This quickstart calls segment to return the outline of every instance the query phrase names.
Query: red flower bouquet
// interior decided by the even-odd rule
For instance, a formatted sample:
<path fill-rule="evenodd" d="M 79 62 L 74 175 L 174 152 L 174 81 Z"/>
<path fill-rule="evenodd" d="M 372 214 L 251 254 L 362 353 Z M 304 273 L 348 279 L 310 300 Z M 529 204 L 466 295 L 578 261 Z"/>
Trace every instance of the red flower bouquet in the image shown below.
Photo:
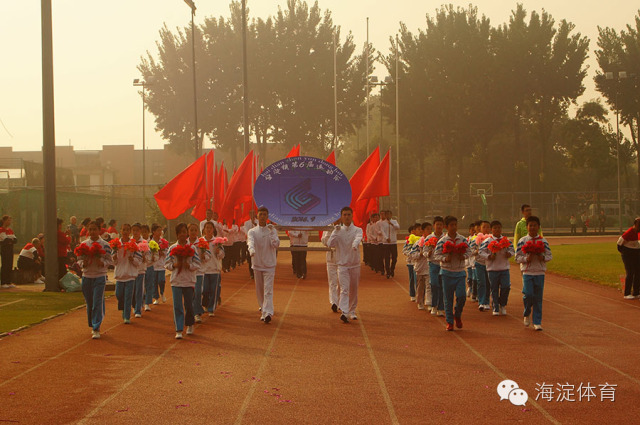
<path fill-rule="evenodd" d="M 494 254 L 499 252 L 504 249 L 508 248 L 510 245 L 508 238 L 504 237 L 502 237 L 502 238 L 494 240 L 489 243 L 488 248 Z"/>
<path fill-rule="evenodd" d="M 124 243 L 124 247 L 127 252 L 131 252 L 134 253 L 138 251 L 138 244 L 132 239 L 130 239 L 125 245 Z"/>
<path fill-rule="evenodd" d="M 468 246 L 465 242 L 460 242 L 462 243 L 456 244 L 451 241 L 446 241 L 443 247 L 443 253 L 448 254 L 454 253 L 457 254 L 462 254 L 466 253 Z"/>
<path fill-rule="evenodd" d="M 89 255 L 92 257 L 99 257 L 105 255 L 106 253 L 101 244 L 97 242 L 93 242 L 90 248 L 89 249 Z"/>
<path fill-rule="evenodd" d="M 438 240 L 437 237 L 434 237 L 424 241 L 424 246 L 427 247 L 431 247 L 435 248 L 437 244 Z"/>
<path fill-rule="evenodd" d="M 205 249 L 206 251 L 209 247 L 209 242 L 207 242 L 205 238 L 201 238 L 198 240 L 197 247 L 204 251 Z"/>
<path fill-rule="evenodd" d="M 170 256 L 185 258 L 191 257 L 195 255 L 195 252 L 193 248 L 189 245 L 178 245 L 172 249 L 170 253 Z"/>
<path fill-rule="evenodd" d="M 166 239 L 162 238 L 159 244 L 160 250 L 165 250 L 169 248 L 169 243 Z"/>
<path fill-rule="evenodd" d="M 545 252 L 545 248 L 544 243 L 540 240 L 535 241 L 533 240 L 529 240 L 524 244 L 522 248 L 522 252 L 526 254 L 542 254 Z"/>
<path fill-rule="evenodd" d="M 77 257 L 86 257 L 90 256 L 90 249 L 88 245 L 83 243 L 79 245 L 75 248 L 74 253 Z"/>
<path fill-rule="evenodd" d="M 110 241 L 109 244 L 113 251 L 114 250 L 119 250 L 122 246 L 122 244 L 119 238 L 115 238 Z"/>

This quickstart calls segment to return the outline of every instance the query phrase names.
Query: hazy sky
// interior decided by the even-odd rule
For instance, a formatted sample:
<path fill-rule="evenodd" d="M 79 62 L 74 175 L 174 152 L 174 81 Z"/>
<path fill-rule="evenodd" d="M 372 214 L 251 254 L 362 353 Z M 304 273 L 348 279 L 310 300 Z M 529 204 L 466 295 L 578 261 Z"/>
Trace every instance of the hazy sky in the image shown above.
<path fill-rule="evenodd" d="M 169 28 L 189 25 L 190 10 L 183 0 L 53 0 L 55 104 L 56 122 L 56 145 L 73 145 L 77 149 L 100 149 L 103 144 L 133 144 L 141 148 L 141 100 L 132 84 L 133 78 L 139 77 L 136 67 L 146 50 L 154 52 L 159 30 L 165 22 Z M 40 150 L 42 145 L 41 52 L 40 0 L 0 0 L 0 119 L 6 129 L 0 124 L 0 146 L 13 146 L 15 150 Z M 388 51 L 389 36 L 396 33 L 401 21 L 412 30 L 425 27 L 425 14 L 431 14 L 443 3 L 420 0 L 320 0 L 320 8 L 332 10 L 334 22 L 342 27 L 343 34 L 351 30 L 359 47 L 366 39 L 366 17 L 370 17 L 370 40 L 378 50 Z M 624 0 L 602 1 L 582 0 L 522 0 L 527 11 L 546 9 L 557 21 L 564 18 L 575 24 L 577 30 L 591 39 L 586 100 L 597 96 L 592 81 L 596 66 L 594 54 L 598 25 L 621 29 L 633 20 L 639 6 L 637 1 Z M 496 25 L 506 22 L 517 2 L 500 0 L 477 0 L 472 3 Z M 198 10 L 195 21 L 200 24 L 206 16 L 229 16 L 228 2 L 224 0 L 195 0 Z M 278 6 L 286 6 L 286 0 L 248 0 L 251 16 L 266 17 L 276 13 Z M 147 147 L 160 148 L 164 142 L 154 130 L 152 116 L 147 114 Z M 470 1 L 452 1 L 454 5 L 466 6 Z"/>

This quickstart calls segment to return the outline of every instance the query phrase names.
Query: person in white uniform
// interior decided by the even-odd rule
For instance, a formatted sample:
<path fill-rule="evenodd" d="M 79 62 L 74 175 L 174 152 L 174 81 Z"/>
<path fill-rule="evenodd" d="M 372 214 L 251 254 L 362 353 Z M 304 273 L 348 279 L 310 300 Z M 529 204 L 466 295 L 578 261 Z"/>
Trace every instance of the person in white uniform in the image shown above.
<path fill-rule="evenodd" d="M 265 323 L 269 323 L 274 313 L 273 298 L 273 288 L 276 264 L 276 252 L 280 243 L 278 235 L 274 226 L 267 223 L 269 213 L 268 209 L 261 206 L 258 210 L 258 226 L 250 229 L 247 235 L 249 253 L 252 259 L 252 268 L 254 272 L 257 299 L 262 313 L 261 318 Z"/>
<path fill-rule="evenodd" d="M 339 290 L 338 267 L 336 261 L 336 256 L 334 250 L 329 250 L 326 254 L 327 271 L 329 288 L 329 301 L 333 312 L 337 312 L 340 297 Z M 323 231 L 321 240 L 322 244 L 328 247 L 328 241 L 332 233 L 328 231 Z"/>
<path fill-rule="evenodd" d="M 356 312 L 358 297 L 358 289 L 360 274 L 360 261 L 359 246 L 363 237 L 362 229 L 353 224 L 353 210 L 349 207 L 344 207 L 341 211 L 341 219 L 342 225 L 336 226 L 331 235 L 327 243 L 328 247 L 336 249 L 336 261 L 338 268 L 338 277 L 340 284 L 340 292 L 339 307 L 342 312 L 340 319 L 345 323 L 349 323 L 349 320 L 357 320 Z"/>

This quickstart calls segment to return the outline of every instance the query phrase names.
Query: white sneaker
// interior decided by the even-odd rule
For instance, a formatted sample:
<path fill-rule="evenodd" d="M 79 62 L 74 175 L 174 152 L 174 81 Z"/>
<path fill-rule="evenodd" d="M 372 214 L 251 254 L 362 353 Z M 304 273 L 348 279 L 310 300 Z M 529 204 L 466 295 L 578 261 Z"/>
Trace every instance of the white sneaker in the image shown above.
<path fill-rule="evenodd" d="M 151 309 L 149 305 L 145 304 L 144 307 L 144 311 L 151 311 Z"/>
<path fill-rule="evenodd" d="M 623 299 L 634 299 L 637 297 L 633 295 L 627 295 L 623 297 L 625 298 Z M 6 287 L 6 285 L 3 285 L 3 287 Z"/>
<path fill-rule="evenodd" d="M 215 313 L 214 312 L 210 312 L 208 313 L 209 317 L 214 317 L 215 315 Z"/>
<path fill-rule="evenodd" d="M 416 300 L 416 297 L 410 297 L 410 301 L 413 302 L 417 301 Z"/>
<path fill-rule="evenodd" d="M 438 310 L 437 312 L 437 316 L 441 317 L 445 316 L 445 312 L 442 310 Z"/>
<path fill-rule="evenodd" d="M 432 307 L 431 310 L 431 315 L 434 315 L 434 317 L 437 313 L 437 307 Z"/>
<path fill-rule="evenodd" d="M 137 315 L 136 313 L 134 317 L 137 318 L 141 318 L 142 316 L 142 315 L 138 313 Z"/>
<path fill-rule="evenodd" d="M 530 316 L 525 316 L 523 322 L 525 327 L 529 327 L 530 325 Z"/>
<path fill-rule="evenodd" d="M 161 297 L 163 303 L 166 303 L 166 298 L 163 294 Z"/>
<path fill-rule="evenodd" d="M 161 302 L 157 299 L 153 301 L 153 305 L 159 305 L 160 303 Z"/>
<path fill-rule="evenodd" d="M 425 310 L 425 308 L 423 304 L 418 303 L 417 307 L 419 311 L 420 310 Z"/>
<path fill-rule="evenodd" d="M 124 324 L 130 324 L 130 320 L 129 319 L 125 319 L 123 320 Z"/>
<path fill-rule="evenodd" d="M 189 325 L 191 326 L 187 326 L 186 334 L 189 335 L 193 334 L 194 332 L 194 330 L 193 325 Z"/>
<path fill-rule="evenodd" d="M 534 330 L 538 331 L 542 331 L 543 329 L 541 325 L 535 325 L 534 323 Z"/>
<path fill-rule="evenodd" d="M 180 332 L 176 332 L 175 339 L 182 339 L 183 337 L 182 333 Z"/>
<path fill-rule="evenodd" d="M 195 315 L 194 318 L 195 322 L 198 323 L 202 323 L 202 320 L 200 315 Z"/>
<path fill-rule="evenodd" d="M 491 306 L 487 304 L 485 304 L 484 307 L 484 309 L 488 311 L 491 310 Z"/>
<path fill-rule="evenodd" d="M 501 315 L 505 315 L 507 314 L 506 307 L 507 306 L 501 306 L 500 309 L 500 313 Z"/>
<path fill-rule="evenodd" d="M 100 339 L 101 335 L 100 337 L 100 332 L 98 331 L 92 331 L 92 339 Z"/>
<path fill-rule="evenodd" d="M 43 279 L 41 278 L 37 280 L 33 283 L 39 284 L 43 284 L 45 283 Z"/>
<path fill-rule="evenodd" d="M 358 320 L 358 317 L 354 314 L 350 315 L 350 320 Z"/>
<path fill-rule="evenodd" d="M 499 316 L 500 314 L 500 312 L 498 311 L 493 311 L 492 314 L 494 316 Z"/>

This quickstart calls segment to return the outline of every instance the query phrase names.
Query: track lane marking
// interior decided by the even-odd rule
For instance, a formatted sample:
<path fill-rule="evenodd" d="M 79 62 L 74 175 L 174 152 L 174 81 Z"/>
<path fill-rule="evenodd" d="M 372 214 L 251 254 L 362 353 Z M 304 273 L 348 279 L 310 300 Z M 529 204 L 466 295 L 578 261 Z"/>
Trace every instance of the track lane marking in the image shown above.
<path fill-rule="evenodd" d="M 298 285 L 300 279 L 297 279 L 291 292 L 290 296 L 283 313 L 279 320 L 278 325 L 264 354 L 264 355 L 257 372 L 255 375 L 256 379 L 252 381 L 248 392 L 241 406 L 234 424 L 238 425 L 241 424 L 245 414 L 248 409 L 251 400 L 256 390 L 257 384 L 265 370 L 268 362 L 270 358 L 270 354 L 280 330 L 283 324 Z"/>
<path fill-rule="evenodd" d="M 453 334 L 460 342 L 483 362 L 495 373 L 504 380 L 509 379 L 506 375 L 502 372 L 485 357 L 478 351 L 474 348 L 460 336 L 458 332 L 453 332 Z M 529 396 L 528 402 L 532 405 L 549 421 L 554 424 L 559 425 L 562 423 L 557 420 L 551 414 L 534 400 Z M 394 278 L 393 280 L 405 293 L 409 294 L 409 291 L 404 287 Z M 441 322 L 445 322 L 442 318 Z"/>

